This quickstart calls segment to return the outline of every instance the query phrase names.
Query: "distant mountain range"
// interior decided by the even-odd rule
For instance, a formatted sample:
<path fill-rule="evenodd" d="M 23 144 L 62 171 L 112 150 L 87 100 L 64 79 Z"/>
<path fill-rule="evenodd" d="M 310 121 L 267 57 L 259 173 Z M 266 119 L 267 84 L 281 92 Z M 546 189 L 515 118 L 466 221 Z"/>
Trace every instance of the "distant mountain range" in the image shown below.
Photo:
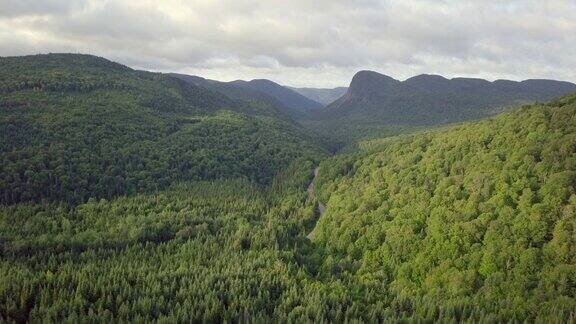
<path fill-rule="evenodd" d="M 218 92 L 230 98 L 259 104 L 263 106 L 272 107 L 290 117 L 296 120 L 306 118 L 316 110 L 323 108 L 323 105 L 306 97 L 291 89 L 278 84 L 270 80 L 260 79 L 248 81 L 239 80 L 228 82 L 223 82 L 190 75 L 171 73 L 170 75 L 194 85 Z"/>
<path fill-rule="evenodd" d="M 345 94 L 348 89 L 347 87 L 327 88 L 307 88 L 309 87 L 302 88 L 288 87 L 291 89 L 310 99 L 320 103 L 325 106 L 330 104 Z"/>
<path fill-rule="evenodd" d="M 572 92 L 576 92 L 576 84 L 568 82 L 549 80 L 527 80 L 519 82 L 507 80 L 499 80 L 492 82 L 483 79 L 463 78 L 448 79 L 438 75 L 420 75 L 401 81 L 373 71 L 360 71 L 354 76 L 346 93 L 323 110 L 322 116 L 327 119 L 355 115 L 372 123 L 377 122 L 384 124 L 428 125 L 459 121 L 486 116 L 509 106 L 541 100 L 545 101 Z"/>
<path fill-rule="evenodd" d="M 364 70 L 355 74 L 349 86 L 331 89 L 313 88 L 296 88 L 281 85 L 269 80 L 259 79 L 248 81 L 239 80 L 228 82 L 222 82 L 189 75 L 175 74 L 170 75 L 193 85 L 220 93 L 231 99 L 250 103 L 250 108 L 262 115 L 274 111 L 279 116 L 296 121 L 329 142 L 334 149 L 363 138 L 384 136 L 413 131 L 418 128 L 482 118 L 493 115 L 510 107 L 541 101 L 546 101 L 570 93 L 576 93 L 576 84 L 562 81 L 535 79 L 520 81 L 501 80 L 491 81 L 473 78 L 455 78 L 449 79 L 439 75 L 423 74 L 401 81 L 377 72 Z"/>
<path fill-rule="evenodd" d="M 293 90 L 266 79 L 257 79 L 255 80 L 247 81 L 237 80 L 229 83 L 243 88 L 261 92 L 278 100 L 284 107 L 292 109 L 300 109 L 313 110 L 322 108 L 321 104 L 304 96 Z"/>

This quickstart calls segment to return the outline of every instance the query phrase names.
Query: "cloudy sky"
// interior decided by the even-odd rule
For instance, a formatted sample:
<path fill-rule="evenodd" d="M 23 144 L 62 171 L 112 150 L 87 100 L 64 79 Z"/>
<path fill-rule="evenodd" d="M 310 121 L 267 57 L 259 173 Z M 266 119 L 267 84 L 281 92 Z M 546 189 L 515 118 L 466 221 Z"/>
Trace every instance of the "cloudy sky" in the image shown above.
<path fill-rule="evenodd" d="M 99 55 L 139 69 L 182 72 L 222 80 L 268 78 L 287 85 L 328 87 L 347 85 L 355 72 L 361 69 L 371 69 L 401 79 L 422 73 L 441 74 L 448 77 L 459 76 L 514 79 L 547 78 L 576 81 L 576 0 L 287 0 L 0 0 L 0 56 L 6 56 L 53 52 L 78 52 Z"/>

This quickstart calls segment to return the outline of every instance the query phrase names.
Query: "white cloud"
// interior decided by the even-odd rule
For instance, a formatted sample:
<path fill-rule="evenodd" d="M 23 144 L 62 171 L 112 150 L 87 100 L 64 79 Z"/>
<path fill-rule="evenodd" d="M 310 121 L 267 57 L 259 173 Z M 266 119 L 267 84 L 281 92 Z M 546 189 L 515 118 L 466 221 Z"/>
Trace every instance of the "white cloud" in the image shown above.
<path fill-rule="evenodd" d="M 420 73 L 437 73 L 447 76 L 473 76 L 489 78 L 552 78 L 576 81 L 576 2 L 569 0 L 460 0 L 381 0 L 258 1 L 254 0 L 162 0 L 1 0 L 0 5 L 0 55 L 20 55 L 44 52 L 80 52 L 101 55 L 137 68 L 198 74 L 207 77 L 229 80 L 243 78 L 268 78 L 290 85 L 335 86 L 347 84 L 354 72 L 360 69 L 373 69 L 401 79 Z"/>

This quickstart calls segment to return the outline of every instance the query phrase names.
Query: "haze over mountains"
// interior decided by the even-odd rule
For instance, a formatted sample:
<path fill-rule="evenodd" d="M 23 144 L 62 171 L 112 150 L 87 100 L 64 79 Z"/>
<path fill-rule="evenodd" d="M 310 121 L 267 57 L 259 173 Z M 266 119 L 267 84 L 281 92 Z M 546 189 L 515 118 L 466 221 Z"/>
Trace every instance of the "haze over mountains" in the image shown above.
<path fill-rule="evenodd" d="M 236 81 L 232 81 L 231 83 L 241 87 L 247 88 L 265 93 L 275 98 L 288 108 L 295 109 L 306 109 L 310 110 L 319 109 L 323 106 L 321 104 L 302 95 L 286 87 L 280 85 L 272 81 L 263 79 L 255 79 L 257 80 L 245 81 L 240 80 Z"/>
<path fill-rule="evenodd" d="M 298 88 L 283 86 L 269 80 L 262 80 L 221 82 L 194 76 L 171 74 L 176 77 L 196 85 L 219 92 L 231 98 L 259 103 L 269 106 L 299 122 L 325 138 L 331 138 L 336 148 L 357 139 L 412 130 L 417 127 L 450 123 L 485 117 L 516 105 L 538 101 L 545 101 L 572 92 L 576 92 L 576 85 L 569 82 L 550 80 L 528 80 L 522 81 L 498 80 L 491 82 L 486 80 L 473 78 L 456 78 L 448 79 L 439 75 L 422 74 L 403 81 L 372 71 L 359 71 L 352 79 L 349 87 L 340 87 L 332 89 L 310 88 Z"/>
<path fill-rule="evenodd" d="M 576 0 L 390 0 L 251 1 L 225 0 L 0 0 L 0 324 L 7 323 L 474 323 L 576 323 L 576 36 Z"/>
<path fill-rule="evenodd" d="M 403 81 L 372 71 L 361 71 L 355 74 L 345 94 L 322 109 L 311 118 L 300 122 L 305 126 L 316 131 L 320 135 L 331 138 L 334 150 L 361 139 L 411 132 L 426 127 L 487 117 L 517 105 L 539 101 L 546 101 L 564 94 L 576 92 L 576 85 L 569 82 L 549 80 L 527 80 L 519 82 L 507 80 L 499 80 L 492 82 L 483 79 L 465 78 L 448 79 L 438 75 L 419 75 Z"/>
<path fill-rule="evenodd" d="M 0 0 L 0 324 L 7 323 L 520 323 L 576 323 L 576 36 L 576 0 L 355 0 L 286 1 L 190 0 Z"/>
<path fill-rule="evenodd" d="M 302 88 L 289 87 L 293 90 L 310 99 L 320 103 L 325 106 L 333 102 L 345 94 L 348 88 L 347 87 L 327 88 L 310 88 L 306 87 Z"/>
<path fill-rule="evenodd" d="M 272 81 L 260 79 L 248 81 L 221 82 L 200 77 L 177 74 L 171 75 L 201 87 L 221 93 L 230 98 L 254 103 L 258 106 L 267 107 L 296 121 L 322 138 L 323 142 L 330 143 L 331 150 L 337 150 L 358 140 L 408 132 L 430 126 L 483 118 L 517 105 L 539 101 L 546 101 L 565 94 L 576 92 L 576 85 L 570 82 L 538 79 L 520 81 L 498 80 L 491 82 L 483 79 L 458 77 L 449 79 L 439 75 L 421 74 L 402 81 L 374 71 L 363 70 L 356 73 L 348 86 L 331 89 L 313 88 L 297 88 L 281 85 Z"/>

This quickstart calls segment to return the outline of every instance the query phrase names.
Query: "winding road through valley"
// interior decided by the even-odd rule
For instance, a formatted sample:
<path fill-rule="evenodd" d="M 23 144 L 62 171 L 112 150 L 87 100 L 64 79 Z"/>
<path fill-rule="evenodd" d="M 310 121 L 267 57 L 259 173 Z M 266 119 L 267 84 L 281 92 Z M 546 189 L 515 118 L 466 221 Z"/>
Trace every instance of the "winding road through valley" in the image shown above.
<path fill-rule="evenodd" d="M 315 179 L 317 178 L 319 170 L 319 166 L 314 169 L 314 177 L 308 187 L 307 191 L 310 198 L 318 198 L 316 197 L 315 188 Z M 318 203 L 316 207 L 318 211 L 319 215 L 318 214 L 317 222 L 323 214 L 325 209 L 325 206 L 317 199 Z M 310 233 L 308 233 L 307 238 L 311 240 L 314 238 L 314 232 L 315 228 L 314 227 Z"/>

